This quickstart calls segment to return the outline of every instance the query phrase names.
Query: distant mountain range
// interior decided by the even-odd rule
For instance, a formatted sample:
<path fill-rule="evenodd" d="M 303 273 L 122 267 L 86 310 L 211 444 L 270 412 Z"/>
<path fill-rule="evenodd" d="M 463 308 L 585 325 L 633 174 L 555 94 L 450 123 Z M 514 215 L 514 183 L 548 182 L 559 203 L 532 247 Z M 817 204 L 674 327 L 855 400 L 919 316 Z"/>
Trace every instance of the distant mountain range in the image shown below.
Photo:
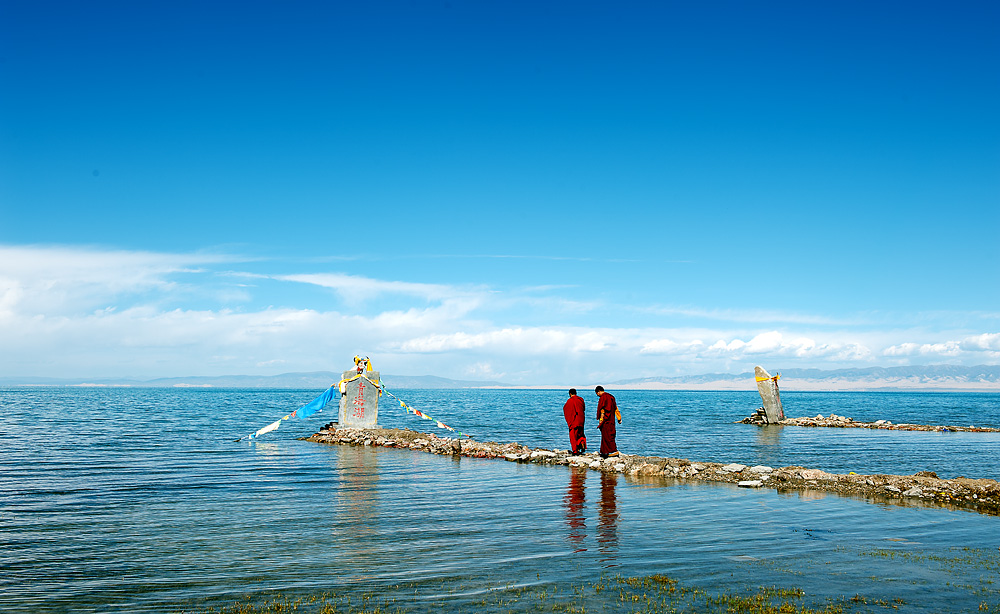
<path fill-rule="evenodd" d="M 951 390 L 989 390 L 1000 391 L 1000 365 L 983 365 L 968 367 L 944 365 L 931 366 L 877 367 L 831 370 L 809 369 L 769 369 L 770 373 L 781 376 L 778 384 L 782 389 L 803 390 L 911 390 L 922 389 Z M 623 380 L 610 383 L 615 386 L 628 389 L 646 389 L 725 390 L 755 388 L 754 373 L 749 371 L 739 374 L 707 374 L 677 377 L 651 377 Z"/>
<path fill-rule="evenodd" d="M 832 370 L 771 368 L 765 365 L 772 374 L 781 374 L 780 387 L 784 390 L 963 390 L 1000 391 L 1000 366 L 983 365 L 972 367 L 944 365 L 904 367 L 875 367 Z M 82 378 L 0 377 L 0 386 L 166 387 L 215 388 L 287 388 L 320 389 L 340 381 L 340 373 L 317 371 L 264 376 L 241 375 L 176 377 L 145 380 L 120 378 Z M 608 388 L 666 390 L 755 390 L 754 372 L 748 371 L 740 374 L 715 373 L 677 377 L 659 376 L 600 382 Z M 495 381 L 456 380 L 437 376 L 405 376 L 382 374 L 382 380 L 388 389 L 532 388 L 547 389 L 569 387 L 565 385 L 517 386 Z M 584 381 L 571 384 L 586 389 Z"/>
<path fill-rule="evenodd" d="M 121 378 L 84 378 L 0 377 L 0 386 L 67 386 L 98 387 L 156 387 L 225 388 L 285 388 L 322 389 L 338 382 L 342 374 L 326 371 L 308 372 L 288 373 L 270 376 L 239 375 L 174 377 L 145 380 Z M 495 381 L 478 381 L 456 380 L 435 376 L 410 376 L 380 375 L 387 388 L 426 389 L 497 388 L 511 387 Z"/>

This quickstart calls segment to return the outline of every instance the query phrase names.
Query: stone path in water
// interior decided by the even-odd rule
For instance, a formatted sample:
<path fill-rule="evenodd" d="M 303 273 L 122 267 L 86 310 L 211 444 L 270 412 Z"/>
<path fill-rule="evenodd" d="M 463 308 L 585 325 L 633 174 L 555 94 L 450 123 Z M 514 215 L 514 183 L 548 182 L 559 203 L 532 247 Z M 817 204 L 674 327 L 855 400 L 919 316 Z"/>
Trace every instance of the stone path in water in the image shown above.
<path fill-rule="evenodd" d="M 925 471 L 909 476 L 887 475 L 834 474 L 796 466 L 777 468 L 729 463 L 695 462 L 683 459 L 622 454 L 602 460 L 598 454 L 571 455 L 567 450 L 534 449 L 515 443 L 481 442 L 469 439 L 456 439 L 404 429 L 347 429 L 328 426 L 306 439 L 317 443 L 400 448 L 429 453 L 504 460 L 514 462 L 577 467 L 596 471 L 617 473 L 663 481 L 664 486 L 679 482 L 723 482 L 749 488 L 772 488 L 778 491 L 821 491 L 904 505 L 926 505 L 964 508 L 991 515 L 1000 515 L 1000 483 L 991 479 L 939 479 L 934 472 Z"/>
<path fill-rule="evenodd" d="M 895 424 L 886 420 L 880 420 L 872 422 L 859 422 L 847 417 L 832 414 L 826 417 L 822 415 L 811 417 L 787 418 L 775 424 L 783 426 L 822 427 L 843 428 L 861 428 L 885 430 L 919 431 L 938 432 L 1000 432 L 1000 428 L 965 426 L 924 425 L 907 423 Z M 757 415 L 742 419 L 739 423 L 765 425 L 764 421 Z"/>

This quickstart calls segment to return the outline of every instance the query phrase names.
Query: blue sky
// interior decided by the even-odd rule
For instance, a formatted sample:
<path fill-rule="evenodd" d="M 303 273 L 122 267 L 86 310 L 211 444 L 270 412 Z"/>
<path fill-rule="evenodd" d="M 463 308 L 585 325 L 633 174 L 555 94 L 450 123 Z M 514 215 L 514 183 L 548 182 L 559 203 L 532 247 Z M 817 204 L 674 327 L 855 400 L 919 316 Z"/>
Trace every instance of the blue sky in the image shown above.
<path fill-rule="evenodd" d="M 639 377 L 802 367 L 830 368 L 919 364 L 999 364 L 1000 352 L 1000 5 L 991 2 L 889 3 L 452 2 L 0 3 L 0 374 L 63 377 L 263 374 L 343 369 L 355 353 L 368 354 L 385 373 L 497 380 L 519 384 L 569 384 Z"/>

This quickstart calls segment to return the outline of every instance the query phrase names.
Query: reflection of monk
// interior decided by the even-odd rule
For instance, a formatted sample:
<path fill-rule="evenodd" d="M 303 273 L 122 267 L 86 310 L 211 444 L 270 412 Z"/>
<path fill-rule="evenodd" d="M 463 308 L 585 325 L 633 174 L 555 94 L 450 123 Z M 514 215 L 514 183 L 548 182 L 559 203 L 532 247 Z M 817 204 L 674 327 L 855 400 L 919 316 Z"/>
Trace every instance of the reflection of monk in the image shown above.
<path fill-rule="evenodd" d="M 587 475 L 587 470 L 571 469 L 568 488 L 563 500 L 566 511 L 567 524 L 569 528 L 569 540 L 574 548 L 574 552 L 580 552 L 587 549 L 583 547 L 583 541 L 586 536 L 586 521 L 583 512 L 585 497 L 585 483 Z"/>
<path fill-rule="evenodd" d="M 616 488 L 617 484 L 617 473 L 601 473 L 601 496 L 598 508 L 598 524 L 597 539 L 601 553 L 615 553 L 618 548 L 618 541 L 617 528 L 618 520 Z"/>
<path fill-rule="evenodd" d="M 577 396 L 577 390 L 572 388 L 569 391 L 569 398 L 564 405 L 564 415 L 569 429 L 570 449 L 571 454 L 580 454 L 586 451 L 586 439 L 584 433 L 585 409 L 585 403 L 582 397 Z"/>

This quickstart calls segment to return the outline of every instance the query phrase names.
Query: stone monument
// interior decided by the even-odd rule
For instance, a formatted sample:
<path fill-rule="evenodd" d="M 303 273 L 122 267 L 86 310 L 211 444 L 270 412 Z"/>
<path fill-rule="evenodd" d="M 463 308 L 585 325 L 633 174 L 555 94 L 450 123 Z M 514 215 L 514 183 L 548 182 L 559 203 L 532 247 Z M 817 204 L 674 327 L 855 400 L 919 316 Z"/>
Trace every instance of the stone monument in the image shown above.
<path fill-rule="evenodd" d="M 346 370 L 342 376 L 342 382 L 340 386 L 341 395 L 338 421 L 341 428 L 378 428 L 378 404 L 381 391 L 377 384 L 379 380 L 379 371 L 368 371 L 361 369 Z"/>
<path fill-rule="evenodd" d="M 763 404 L 765 423 L 772 424 L 776 424 L 785 418 L 779 394 L 777 380 L 779 376 L 772 376 L 759 365 L 755 367 L 755 378 L 757 385 Z"/>

